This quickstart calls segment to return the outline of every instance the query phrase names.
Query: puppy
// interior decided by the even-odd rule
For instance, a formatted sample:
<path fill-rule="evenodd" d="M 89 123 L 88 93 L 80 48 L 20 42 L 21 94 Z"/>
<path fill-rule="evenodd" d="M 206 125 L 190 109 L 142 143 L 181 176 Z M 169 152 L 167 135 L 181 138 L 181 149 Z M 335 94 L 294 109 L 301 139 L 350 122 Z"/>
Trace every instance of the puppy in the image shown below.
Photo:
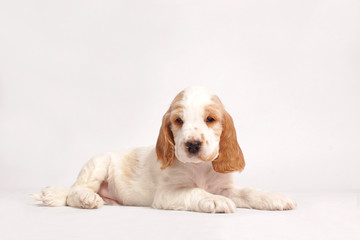
<path fill-rule="evenodd" d="M 269 193 L 249 188 L 238 188 L 233 184 L 232 172 L 244 170 L 245 164 L 243 154 L 238 144 L 233 120 L 217 96 L 204 87 L 190 87 L 179 93 L 172 102 L 168 110 L 163 117 L 158 139 L 155 147 L 138 148 L 120 153 L 111 152 L 102 154 L 92 158 L 83 168 L 72 188 L 46 187 L 40 195 L 34 194 L 32 196 L 47 206 L 68 206 L 80 208 L 99 208 L 105 204 L 114 204 L 136 206 L 151 206 L 158 209 L 195 211 L 209 213 L 233 213 L 238 208 L 249 208 L 265 210 L 291 210 L 297 205 L 289 196 L 273 193 Z"/>

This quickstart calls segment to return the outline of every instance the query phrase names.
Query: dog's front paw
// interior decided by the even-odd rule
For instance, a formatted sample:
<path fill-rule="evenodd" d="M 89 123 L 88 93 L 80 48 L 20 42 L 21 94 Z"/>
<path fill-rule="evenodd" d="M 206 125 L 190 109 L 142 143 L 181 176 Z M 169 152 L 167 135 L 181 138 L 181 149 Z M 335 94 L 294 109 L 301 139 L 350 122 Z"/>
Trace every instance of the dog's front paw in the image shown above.
<path fill-rule="evenodd" d="M 261 209 L 268 210 L 291 210 L 295 208 L 297 204 L 296 203 L 292 198 L 286 195 L 277 193 L 267 193 L 263 198 L 262 200 Z"/>
<path fill-rule="evenodd" d="M 289 196 L 282 194 L 273 194 L 275 195 L 273 201 L 274 210 L 292 210 L 292 209 L 296 208 L 297 205 L 294 199 L 293 199 Z"/>
<path fill-rule="evenodd" d="M 234 203 L 231 199 L 218 195 L 213 196 L 205 198 L 199 201 L 199 208 L 201 212 L 212 213 L 234 213 L 236 208 L 236 207 Z"/>

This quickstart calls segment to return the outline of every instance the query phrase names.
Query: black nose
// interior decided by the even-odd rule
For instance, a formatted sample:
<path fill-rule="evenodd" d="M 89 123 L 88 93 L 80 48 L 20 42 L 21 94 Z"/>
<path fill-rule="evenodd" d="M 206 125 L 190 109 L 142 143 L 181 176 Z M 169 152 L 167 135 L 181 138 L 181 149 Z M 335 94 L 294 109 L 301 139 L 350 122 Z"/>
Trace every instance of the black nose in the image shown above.
<path fill-rule="evenodd" d="M 187 142 L 186 143 L 186 148 L 189 150 L 187 151 L 194 154 L 198 152 L 199 152 L 201 146 L 201 142 L 199 141 L 195 141 L 191 142 L 189 141 Z"/>

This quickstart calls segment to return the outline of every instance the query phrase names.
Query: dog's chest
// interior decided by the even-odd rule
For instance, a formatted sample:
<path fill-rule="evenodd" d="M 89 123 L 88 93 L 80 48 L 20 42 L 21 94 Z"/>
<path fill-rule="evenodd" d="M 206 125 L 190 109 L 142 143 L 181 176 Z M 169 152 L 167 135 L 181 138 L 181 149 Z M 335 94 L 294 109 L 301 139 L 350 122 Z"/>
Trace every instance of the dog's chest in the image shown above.
<path fill-rule="evenodd" d="M 202 167 L 194 168 L 191 175 L 191 179 L 193 183 L 196 187 L 201 188 L 211 193 L 216 193 L 220 191 L 221 189 L 225 188 L 229 181 L 227 176 L 224 174 L 220 174 L 214 171 L 212 167 L 212 166 L 208 167 Z"/>

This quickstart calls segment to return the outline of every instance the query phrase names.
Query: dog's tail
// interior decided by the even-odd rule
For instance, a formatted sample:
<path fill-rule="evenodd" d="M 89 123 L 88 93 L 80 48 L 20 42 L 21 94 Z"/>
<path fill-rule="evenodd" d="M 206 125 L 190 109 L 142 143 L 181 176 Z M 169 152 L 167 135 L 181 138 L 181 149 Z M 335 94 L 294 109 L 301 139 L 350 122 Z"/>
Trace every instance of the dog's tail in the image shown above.
<path fill-rule="evenodd" d="M 30 194 L 30 196 L 34 199 L 38 201 L 42 201 L 42 203 L 46 206 L 55 206 L 53 207 L 60 206 L 66 206 L 67 199 L 70 189 L 66 188 L 58 187 L 47 187 L 42 190 L 41 194 Z"/>

